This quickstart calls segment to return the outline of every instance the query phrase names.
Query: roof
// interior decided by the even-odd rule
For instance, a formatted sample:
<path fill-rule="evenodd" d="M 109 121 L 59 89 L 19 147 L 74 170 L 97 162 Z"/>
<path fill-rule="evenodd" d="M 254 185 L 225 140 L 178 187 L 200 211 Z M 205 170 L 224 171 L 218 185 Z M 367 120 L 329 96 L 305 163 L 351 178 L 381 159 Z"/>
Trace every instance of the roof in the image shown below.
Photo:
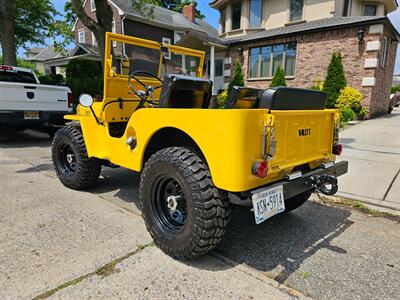
<path fill-rule="evenodd" d="M 76 43 L 76 44 L 75 48 L 71 51 L 70 55 L 73 56 L 77 55 L 80 49 L 83 49 L 86 54 L 97 55 L 99 55 L 98 48 L 99 47 L 90 44 L 84 43 Z"/>
<path fill-rule="evenodd" d="M 27 48 L 27 52 L 34 54 L 37 54 L 43 50 L 47 48 L 41 47 L 33 47 L 28 49 Z"/>
<path fill-rule="evenodd" d="M 194 22 L 189 21 L 183 14 L 160 7 L 148 4 L 142 4 L 145 6 L 144 11 L 152 11 L 152 13 L 148 15 L 141 15 L 132 5 L 131 0 L 113 0 L 112 3 L 125 13 L 127 18 L 150 24 L 156 26 L 161 26 L 164 28 L 169 28 L 173 30 L 187 30 L 200 32 L 204 34 L 215 42 L 218 43 L 224 43 L 219 37 L 218 31 L 208 23 L 200 19 L 196 18 Z"/>
<path fill-rule="evenodd" d="M 56 52 L 55 49 L 54 45 L 52 45 L 47 48 L 41 48 L 35 47 L 29 50 L 31 52 L 32 52 L 38 49 L 41 49 L 36 55 L 30 58 L 28 58 L 28 60 L 33 61 L 45 61 L 51 59 L 57 58 L 63 56 L 61 54 Z"/>
<path fill-rule="evenodd" d="M 380 23 L 387 22 L 391 26 L 395 36 L 399 39 L 400 35 L 393 25 L 387 17 L 370 17 L 360 16 L 358 17 L 343 17 L 327 18 L 303 23 L 289 26 L 266 30 L 259 32 L 236 37 L 228 38 L 225 40 L 230 44 L 235 44 L 269 38 L 274 38 L 284 36 L 293 35 L 299 33 L 313 32 L 319 31 L 323 31 L 335 28 L 351 27 L 357 25 L 363 25 Z"/>

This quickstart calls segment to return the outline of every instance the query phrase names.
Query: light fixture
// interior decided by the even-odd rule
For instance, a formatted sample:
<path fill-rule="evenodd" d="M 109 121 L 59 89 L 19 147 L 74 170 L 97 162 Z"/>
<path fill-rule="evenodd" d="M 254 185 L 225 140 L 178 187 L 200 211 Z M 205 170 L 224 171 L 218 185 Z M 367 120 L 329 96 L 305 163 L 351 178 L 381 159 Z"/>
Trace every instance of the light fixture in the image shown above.
<path fill-rule="evenodd" d="M 364 28 L 360 28 L 357 33 L 357 35 L 359 42 L 365 41 L 364 40 Z"/>

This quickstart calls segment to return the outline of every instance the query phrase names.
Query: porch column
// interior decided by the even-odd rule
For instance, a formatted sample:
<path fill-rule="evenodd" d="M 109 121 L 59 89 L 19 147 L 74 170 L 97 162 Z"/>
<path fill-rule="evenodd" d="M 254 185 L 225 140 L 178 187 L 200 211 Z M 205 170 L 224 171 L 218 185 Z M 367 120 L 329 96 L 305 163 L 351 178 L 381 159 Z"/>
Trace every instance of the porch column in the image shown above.
<path fill-rule="evenodd" d="M 211 45 L 210 52 L 210 79 L 214 84 L 215 78 L 215 46 L 213 45 Z M 213 95 L 215 95 L 215 85 L 213 85 Z"/>

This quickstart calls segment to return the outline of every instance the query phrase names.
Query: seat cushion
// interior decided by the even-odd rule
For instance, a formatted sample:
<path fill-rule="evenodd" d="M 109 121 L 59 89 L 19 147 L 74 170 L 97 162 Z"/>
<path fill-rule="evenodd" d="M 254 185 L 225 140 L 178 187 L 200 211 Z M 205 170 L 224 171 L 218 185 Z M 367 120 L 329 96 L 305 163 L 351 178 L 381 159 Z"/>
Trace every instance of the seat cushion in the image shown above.
<path fill-rule="evenodd" d="M 252 88 L 244 87 L 234 86 L 231 91 L 228 101 L 225 106 L 225 108 L 241 109 L 258 108 L 260 98 L 264 91 L 263 89 Z"/>
<path fill-rule="evenodd" d="M 327 94 L 323 92 L 305 89 L 294 88 L 284 87 L 278 87 L 276 88 L 272 88 L 264 91 L 259 102 L 258 108 L 265 108 L 273 110 L 321 110 L 325 108 L 327 99 Z"/>
<path fill-rule="evenodd" d="M 205 79 L 174 74 L 166 74 L 164 77 L 164 81 L 162 91 L 160 96 L 159 105 L 160 108 L 208 108 L 209 106 L 212 94 L 212 81 Z"/>

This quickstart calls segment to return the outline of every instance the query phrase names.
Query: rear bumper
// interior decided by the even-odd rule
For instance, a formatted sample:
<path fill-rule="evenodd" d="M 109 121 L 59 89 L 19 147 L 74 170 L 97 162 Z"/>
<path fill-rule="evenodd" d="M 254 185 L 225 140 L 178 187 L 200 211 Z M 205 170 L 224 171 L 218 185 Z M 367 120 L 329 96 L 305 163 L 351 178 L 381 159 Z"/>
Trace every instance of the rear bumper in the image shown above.
<path fill-rule="evenodd" d="M 315 189 L 312 183 L 313 182 L 312 177 L 317 176 L 326 175 L 330 175 L 338 177 L 347 173 L 348 171 L 348 161 L 343 161 L 333 164 L 332 166 L 325 168 L 321 167 L 310 172 L 304 174 L 300 177 L 296 179 L 290 180 L 282 180 L 278 182 L 264 186 L 260 188 L 251 191 L 248 193 L 244 200 L 235 199 L 232 203 L 244 206 L 252 207 L 252 203 L 251 199 L 253 195 L 278 186 L 283 186 L 283 192 L 285 200 L 287 200 L 295 196 L 308 191 L 314 191 Z"/>
<path fill-rule="evenodd" d="M 33 120 L 28 120 L 24 119 L 24 111 L 0 111 L 0 125 L 13 127 L 24 128 L 32 128 L 48 123 L 50 126 L 55 125 L 61 125 L 65 124 L 64 115 L 69 113 L 67 112 L 60 112 L 56 111 L 52 112 L 39 112 L 39 119 Z"/>

